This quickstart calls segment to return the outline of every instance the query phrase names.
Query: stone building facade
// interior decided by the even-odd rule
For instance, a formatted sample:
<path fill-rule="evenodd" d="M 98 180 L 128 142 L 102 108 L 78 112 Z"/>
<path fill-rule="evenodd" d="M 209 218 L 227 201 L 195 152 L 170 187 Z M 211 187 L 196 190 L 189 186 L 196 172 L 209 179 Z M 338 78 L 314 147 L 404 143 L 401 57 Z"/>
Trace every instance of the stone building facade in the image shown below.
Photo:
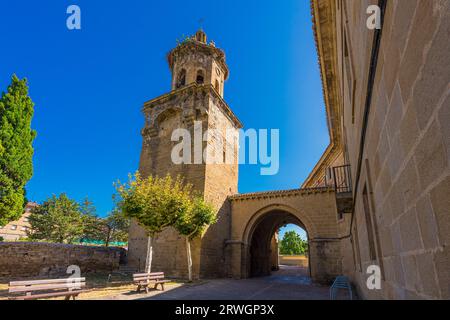
<path fill-rule="evenodd" d="M 331 138 L 330 145 L 302 187 L 318 186 L 324 183 L 328 168 L 346 164 L 352 183 L 352 205 L 338 221 L 340 227 L 342 265 L 343 273 L 349 275 L 363 298 L 410 299 L 415 298 L 448 299 L 450 282 L 450 253 L 449 249 L 450 219 L 450 88 L 450 2 L 437 0 L 344 1 L 312 0 L 313 21 Z M 366 268 L 374 264 L 381 268 L 381 290 L 369 290 L 366 284 L 368 276 Z M 381 29 L 370 30 L 366 24 L 368 18 L 367 7 L 377 4 L 381 12 Z"/>
<path fill-rule="evenodd" d="M 7 241 L 14 241 L 22 239 L 27 237 L 27 232 L 31 226 L 28 221 L 28 217 L 30 216 L 32 208 L 37 206 L 38 203 L 30 202 L 26 204 L 23 215 L 17 220 L 13 221 L 2 227 L 0 225 L 0 237 Z"/>
<path fill-rule="evenodd" d="M 205 139 L 203 147 L 208 146 L 216 156 L 224 153 L 223 139 L 226 129 L 238 130 L 242 125 L 223 99 L 224 85 L 228 72 L 223 51 L 206 41 L 206 35 L 201 31 L 171 51 L 168 58 L 172 74 L 172 91 L 144 104 L 146 124 L 142 132 L 144 141 L 141 155 L 140 170 L 143 175 L 181 174 L 218 208 L 219 220 L 193 246 L 194 277 L 226 277 L 243 278 L 268 274 L 274 266 L 275 234 L 278 228 L 288 223 L 297 224 L 306 230 L 310 247 L 309 263 L 311 276 L 315 281 L 329 283 L 338 274 L 348 275 L 362 298 L 408 299 L 412 298 L 449 299 L 450 269 L 449 239 L 450 229 L 450 57 L 450 2 L 443 0 L 311 0 L 313 26 L 319 60 L 330 141 L 323 155 L 299 189 L 245 194 L 237 194 L 237 150 L 228 164 L 174 164 L 171 158 L 173 129 L 185 128 L 194 136 L 199 127 L 195 125 L 201 120 L 201 130 L 218 129 L 219 134 Z M 176 277 L 185 277 L 187 272 L 185 242 L 172 230 L 165 230 L 155 241 L 154 268 Z M 130 231 L 129 262 L 144 267 L 147 239 L 143 230 L 134 223 Z M 368 266 L 380 267 L 381 285 L 379 289 L 367 289 Z M 367 7 L 377 5 L 380 10 L 380 30 L 367 27 Z"/>

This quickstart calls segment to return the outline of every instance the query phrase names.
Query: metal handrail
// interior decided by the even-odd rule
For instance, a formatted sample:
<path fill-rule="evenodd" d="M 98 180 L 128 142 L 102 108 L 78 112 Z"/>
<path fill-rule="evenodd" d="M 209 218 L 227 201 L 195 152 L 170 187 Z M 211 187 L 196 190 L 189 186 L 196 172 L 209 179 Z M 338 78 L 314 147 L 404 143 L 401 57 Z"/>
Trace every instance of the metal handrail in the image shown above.
<path fill-rule="evenodd" d="M 337 194 L 343 193 L 347 193 L 352 192 L 351 173 L 350 169 L 350 165 L 341 165 L 343 166 L 339 166 L 333 167 L 333 173 L 334 187 Z"/>

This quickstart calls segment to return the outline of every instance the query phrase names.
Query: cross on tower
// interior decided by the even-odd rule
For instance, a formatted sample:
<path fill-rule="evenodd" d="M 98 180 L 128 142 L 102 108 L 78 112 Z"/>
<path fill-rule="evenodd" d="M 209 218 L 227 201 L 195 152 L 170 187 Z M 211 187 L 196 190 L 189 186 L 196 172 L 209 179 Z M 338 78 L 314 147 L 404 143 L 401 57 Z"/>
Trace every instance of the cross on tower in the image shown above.
<path fill-rule="evenodd" d="M 204 18 L 200 18 L 198 21 L 200 30 L 204 29 L 203 28 Z"/>

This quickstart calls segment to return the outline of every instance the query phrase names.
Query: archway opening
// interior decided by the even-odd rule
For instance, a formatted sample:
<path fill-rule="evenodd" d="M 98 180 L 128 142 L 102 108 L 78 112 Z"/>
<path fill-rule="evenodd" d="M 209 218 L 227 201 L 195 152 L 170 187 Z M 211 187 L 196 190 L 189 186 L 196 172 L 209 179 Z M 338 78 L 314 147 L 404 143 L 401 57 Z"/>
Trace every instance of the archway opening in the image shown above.
<path fill-rule="evenodd" d="M 301 226 L 294 224 L 287 224 L 279 229 L 277 234 L 278 238 L 278 267 L 286 273 L 291 274 L 296 274 L 309 275 L 309 253 L 308 236 L 305 230 Z"/>
<path fill-rule="evenodd" d="M 250 234 L 248 276 L 255 277 L 270 276 L 272 272 L 280 270 L 281 273 L 288 273 L 291 275 L 296 275 L 309 276 L 308 234 L 306 229 L 302 222 L 294 215 L 285 211 L 275 210 L 267 213 L 256 221 Z M 285 247 L 290 240 L 299 240 L 296 246 L 304 246 L 304 249 L 296 248 L 294 244 L 291 248 L 283 248 L 283 254 L 280 250 L 282 240 L 287 236 Z"/>

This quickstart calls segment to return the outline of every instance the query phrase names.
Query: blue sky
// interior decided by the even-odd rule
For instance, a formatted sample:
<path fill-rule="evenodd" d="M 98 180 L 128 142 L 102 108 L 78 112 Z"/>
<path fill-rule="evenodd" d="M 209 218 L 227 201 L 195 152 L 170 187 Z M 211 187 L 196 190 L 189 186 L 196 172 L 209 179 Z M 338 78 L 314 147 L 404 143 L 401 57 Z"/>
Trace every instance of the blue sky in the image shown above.
<path fill-rule="evenodd" d="M 295 231 L 303 240 L 307 240 L 307 235 L 305 230 L 298 226 L 293 224 L 289 224 L 279 229 L 279 240 L 283 239 L 284 236 L 286 232 L 291 231 Z"/>
<path fill-rule="evenodd" d="M 100 215 L 106 214 L 112 207 L 113 182 L 118 179 L 124 180 L 128 173 L 137 170 L 141 145 L 140 131 L 143 126 L 142 106 L 144 102 L 170 90 L 170 72 L 165 59 L 167 53 L 184 34 L 193 34 L 198 28 L 200 19 L 209 39 L 213 39 L 217 46 L 225 50 L 231 75 L 225 86 L 225 99 L 246 128 L 280 129 L 280 170 L 276 176 L 260 176 L 260 166 L 241 165 L 239 175 L 239 192 L 245 192 L 297 188 L 306 177 L 321 155 L 329 141 L 316 52 L 313 37 L 309 1 L 288 0 L 278 1 L 150 1 L 146 0 L 132 1 L 42 0 L 26 2 L 3 1 L 0 6 L 0 35 L 3 43 L 0 58 L 0 92 L 6 89 L 12 73 L 28 78 L 31 96 L 35 104 L 35 114 L 32 125 L 38 134 L 35 141 L 34 176 L 27 186 L 28 197 L 32 200 L 41 201 L 51 195 L 63 192 L 78 200 L 88 197 L 94 202 Z M 66 8 L 74 3 L 81 8 L 82 30 L 69 31 L 66 27 Z"/>

